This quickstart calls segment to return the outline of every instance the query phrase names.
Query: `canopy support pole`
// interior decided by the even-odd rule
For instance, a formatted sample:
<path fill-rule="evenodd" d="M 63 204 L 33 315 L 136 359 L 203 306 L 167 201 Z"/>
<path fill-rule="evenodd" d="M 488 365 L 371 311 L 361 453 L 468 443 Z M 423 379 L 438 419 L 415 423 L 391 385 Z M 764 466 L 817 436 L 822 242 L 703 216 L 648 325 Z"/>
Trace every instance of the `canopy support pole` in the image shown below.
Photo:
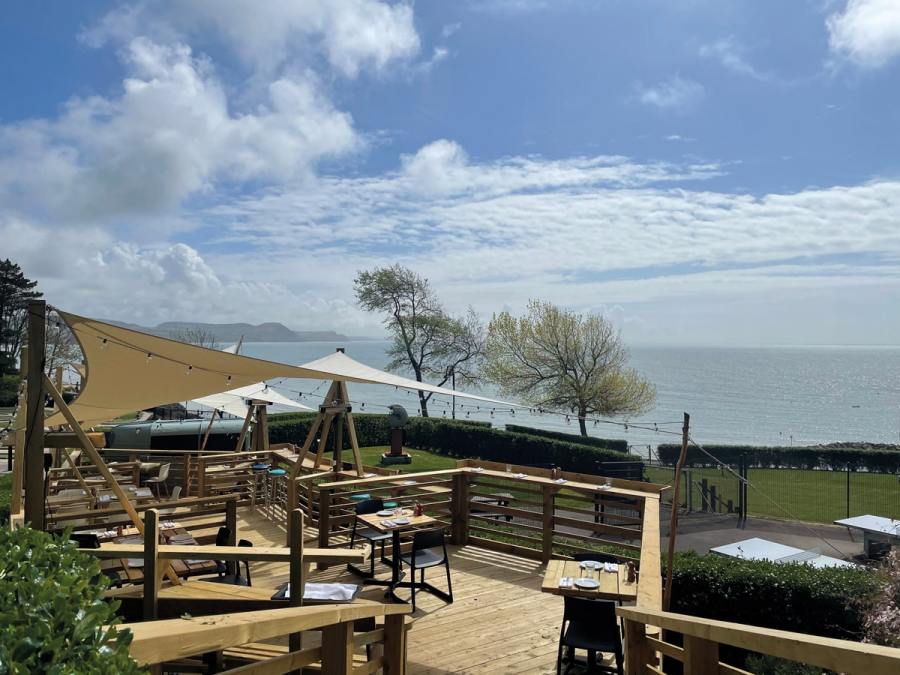
<path fill-rule="evenodd" d="M 253 406 L 248 406 L 248 408 L 239 438 L 236 445 L 234 453 L 241 452 L 242 450 L 248 429 L 252 420 L 254 411 Z"/>
<path fill-rule="evenodd" d="M 26 424 L 25 428 L 23 474 L 25 492 L 24 497 L 24 521 L 31 524 L 32 528 L 43 530 L 45 522 L 44 487 L 44 393 L 43 381 L 50 382 L 44 373 L 46 340 L 46 302 L 41 300 L 30 300 L 27 305 L 28 322 L 27 387 Z"/>
<path fill-rule="evenodd" d="M 15 451 L 13 465 L 12 489 L 10 509 L 12 514 L 19 514 L 22 508 L 23 470 L 25 451 L 25 445 L 27 410 L 27 378 L 28 346 L 21 348 L 20 355 L 20 374 L 23 385 L 19 397 L 15 425 L 14 437 Z"/>
<path fill-rule="evenodd" d="M 44 375 L 44 386 L 56 403 L 59 411 L 63 414 L 67 423 L 78 438 L 85 452 L 101 474 L 138 531 L 142 536 L 145 530 L 144 524 L 127 495 L 115 479 L 97 450 L 93 445 L 89 438 L 75 418 L 62 396 L 48 376 Z M 166 572 L 170 581 L 178 586 L 181 582 L 168 562 Z"/>

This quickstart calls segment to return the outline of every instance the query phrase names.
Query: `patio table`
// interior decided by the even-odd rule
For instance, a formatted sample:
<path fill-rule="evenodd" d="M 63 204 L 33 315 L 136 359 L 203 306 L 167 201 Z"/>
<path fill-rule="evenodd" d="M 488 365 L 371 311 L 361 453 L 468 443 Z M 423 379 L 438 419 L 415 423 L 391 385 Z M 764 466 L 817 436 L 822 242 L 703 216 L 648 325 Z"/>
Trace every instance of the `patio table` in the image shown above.
<path fill-rule="evenodd" d="M 835 525 L 842 525 L 850 529 L 860 530 L 863 534 L 864 540 L 864 548 L 866 555 L 870 557 L 870 550 L 873 542 L 886 542 L 890 544 L 900 541 L 900 520 L 895 520 L 888 518 L 871 515 L 863 515 L 834 521 Z"/>
<path fill-rule="evenodd" d="M 563 560 L 552 560 L 548 563 L 541 588 L 541 592 L 557 595 L 594 599 L 604 599 L 625 602 L 636 602 L 638 582 L 628 582 L 625 564 L 619 564 L 616 572 L 606 572 L 602 569 L 592 572 L 590 577 L 599 582 L 599 587 L 595 589 L 587 589 L 579 588 L 574 585 L 564 588 L 560 588 L 560 580 L 564 577 L 571 577 L 575 579 L 588 576 L 577 561 Z"/>

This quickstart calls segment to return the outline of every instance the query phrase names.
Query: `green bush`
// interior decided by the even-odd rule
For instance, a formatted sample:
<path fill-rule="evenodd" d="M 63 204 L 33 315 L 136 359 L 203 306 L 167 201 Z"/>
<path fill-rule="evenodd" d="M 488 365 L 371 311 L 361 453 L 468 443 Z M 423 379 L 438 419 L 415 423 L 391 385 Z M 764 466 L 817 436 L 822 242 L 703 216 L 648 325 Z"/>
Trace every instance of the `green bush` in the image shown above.
<path fill-rule="evenodd" d="M 0 673 L 15 675 L 42 673 L 65 675 L 72 673 L 96 674 L 115 673 L 126 674 L 147 672 L 130 659 L 128 648 L 132 638 L 130 631 L 118 631 L 114 626 L 118 621 L 114 613 L 118 603 L 108 604 L 102 597 L 107 584 L 96 559 L 77 552 L 74 544 L 66 539 L 28 528 L 13 530 L 2 528 L 0 532 L 0 554 L 3 558 L 0 579 Z"/>
<path fill-rule="evenodd" d="M 12 474 L 0 475 L 0 527 L 6 526 L 9 521 L 12 486 Z"/>
<path fill-rule="evenodd" d="M 836 447 L 778 447 L 723 445 L 705 445 L 703 449 L 726 464 L 737 465 L 744 456 L 749 465 L 755 467 L 845 470 L 848 466 L 852 469 L 863 469 L 874 472 L 893 473 L 900 471 L 900 453 L 896 450 Z M 672 444 L 660 444 L 656 450 L 662 464 L 676 465 L 680 451 L 680 445 Z M 711 466 L 715 464 L 708 456 L 695 447 L 688 447 L 687 464 L 691 466 Z"/>
<path fill-rule="evenodd" d="M 13 407 L 17 404 L 19 388 L 21 379 L 18 375 L 6 374 L 8 375 L 0 375 L 0 407 Z"/>
<path fill-rule="evenodd" d="M 579 435 L 553 431 L 511 424 L 506 424 L 505 429 L 510 432 L 530 434 L 528 435 L 545 437 L 563 441 L 605 449 L 613 450 L 624 453 L 628 453 L 628 441 L 620 439 L 610 439 Z"/>
<path fill-rule="evenodd" d="M 493 429 L 488 422 L 477 422 L 429 417 L 412 417 L 406 427 L 406 446 L 458 458 L 475 458 L 506 463 L 543 465 L 554 464 L 566 470 L 596 474 L 598 461 L 622 461 L 622 453 L 525 434 Z M 270 443 L 289 442 L 301 444 L 306 436 L 314 416 L 311 412 L 271 416 L 269 425 Z M 386 415 L 354 414 L 359 444 L 363 446 L 386 445 L 391 437 Z"/>
<path fill-rule="evenodd" d="M 865 616 L 858 600 L 871 596 L 877 589 L 877 578 L 865 568 L 816 568 L 809 565 L 738 560 L 721 556 L 681 553 L 676 555 L 673 573 L 671 611 L 707 618 L 843 639 L 861 640 Z"/>

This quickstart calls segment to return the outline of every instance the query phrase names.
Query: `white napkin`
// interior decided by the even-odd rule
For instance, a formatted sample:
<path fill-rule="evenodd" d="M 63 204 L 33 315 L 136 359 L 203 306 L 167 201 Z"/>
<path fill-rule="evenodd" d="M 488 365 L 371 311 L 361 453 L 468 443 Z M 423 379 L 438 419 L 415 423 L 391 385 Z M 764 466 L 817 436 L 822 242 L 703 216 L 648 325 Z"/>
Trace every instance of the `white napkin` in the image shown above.
<path fill-rule="evenodd" d="M 387 528 L 395 527 L 396 523 L 392 520 L 384 520 L 379 523 L 384 527 L 389 527 Z"/>
<path fill-rule="evenodd" d="M 617 572 L 618 570 L 618 564 L 616 563 L 612 563 L 606 562 L 608 563 L 604 563 L 604 571 L 612 573 L 613 572 Z"/>
<path fill-rule="evenodd" d="M 520 479 L 526 477 L 526 474 L 522 473 L 517 473 L 513 475 L 515 476 L 513 477 L 518 478 Z"/>
<path fill-rule="evenodd" d="M 563 478 L 559 478 L 554 481 L 554 482 L 558 484 L 563 484 L 567 482 L 567 480 Z"/>
<path fill-rule="evenodd" d="M 322 600 L 345 602 L 352 600 L 358 589 L 356 585 L 352 584 L 334 583 L 307 583 L 304 590 L 303 599 Z M 290 598 L 290 590 L 289 586 L 284 598 Z"/>
<path fill-rule="evenodd" d="M 565 576 L 560 579 L 559 584 L 559 588 L 568 588 L 572 586 L 574 582 L 573 577 Z"/>

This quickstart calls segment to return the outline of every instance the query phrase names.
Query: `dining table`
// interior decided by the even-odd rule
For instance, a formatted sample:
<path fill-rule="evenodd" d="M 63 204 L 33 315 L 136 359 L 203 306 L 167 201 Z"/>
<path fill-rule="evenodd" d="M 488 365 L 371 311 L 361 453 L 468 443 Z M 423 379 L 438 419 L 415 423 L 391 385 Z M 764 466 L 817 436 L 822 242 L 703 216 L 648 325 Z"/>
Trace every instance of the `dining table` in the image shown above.
<path fill-rule="evenodd" d="M 388 586 L 385 596 L 397 602 L 406 603 L 407 601 L 396 595 L 395 590 L 399 588 L 411 588 L 413 581 L 402 581 L 405 574 L 401 569 L 401 534 L 413 532 L 418 529 L 433 528 L 437 526 L 444 527 L 442 523 L 434 518 L 424 514 L 415 516 L 412 509 L 398 509 L 390 512 L 386 511 L 370 514 L 356 516 L 358 520 L 367 527 L 380 533 L 390 533 L 392 537 L 391 570 L 391 579 L 388 581 L 375 578 L 368 578 L 363 580 L 363 585 L 375 585 Z M 448 597 L 446 593 L 428 584 L 419 584 L 418 586 L 444 599 Z"/>
<path fill-rule="evenodd" d="M 628 582 L 625 564 L 607 563 L 592 564 L 573 560 L 551 560 L 547 565 L 541 587 L 541 592 L 557 595 L 593 599 L 615 600 L 621 603 L 637 601 L 637 581 Z"/>
<path fill-rule="evenodd" d="M 171 560 L 171 566 L 176 575 L 183 577 L 215 573 L 218 567 L 215 561 L 185 559 L 187 560 Z M 193 537 L 188 530 L 173 522 L 162 522 L 160 526 L 160 533 L 166 544 L 186 546 L 197 545 L 197 541 Z M 135 527 L 123 528 L 121 535 L 116 531 L 94 531 L 101 543 L 126 544 L 136 544 L 143 545 L 144 539 Z M 144 560 L 139 558 L 129 559 L 114 559 L 111 569 L 115 569 L 123 572 L 124 580 L 130 583 L 142 583 L 144 578 L 143 570 L 144 566 Z"/>

